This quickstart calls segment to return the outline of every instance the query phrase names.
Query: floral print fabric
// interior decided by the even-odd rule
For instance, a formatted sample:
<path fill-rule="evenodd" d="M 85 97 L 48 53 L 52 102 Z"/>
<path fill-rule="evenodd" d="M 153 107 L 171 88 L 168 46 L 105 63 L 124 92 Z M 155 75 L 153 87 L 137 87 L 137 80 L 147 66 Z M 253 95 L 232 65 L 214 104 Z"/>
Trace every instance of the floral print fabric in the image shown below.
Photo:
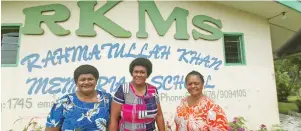
<path fill-rule="evenodd" d="M 224 112 L 221 107 L 216 104 L 210 99 L 208 97 L 204 96 L 200 101 L 199 103 L 193 106 L 189 106 L 187 101 L 187 97 L 183 99 L 182 100 L 180 104 L 177 108 L 177 113 L 175 118 L 176 130 L 177 131 L 227 131 L 228 129 L 228 123 Z"/>
<path fill-rule="evenodd" d="M 60 127 L 62 131 L 73 131 L 77 129 L 81 131 L 106 131 L 107 129 L 108 124 L 110 115 L 110 110 L 112 98 L 110 94 L 101 91 L 97 91 L 98 95 L 97 94 L 98 102 L 84 102 L 78 99 L 78 98 L 75 93 L 69 94 L 64 96 L 58 100 L 56 102 L 53 106 L 47 118 L 46 128 L 47 127 Z"/>

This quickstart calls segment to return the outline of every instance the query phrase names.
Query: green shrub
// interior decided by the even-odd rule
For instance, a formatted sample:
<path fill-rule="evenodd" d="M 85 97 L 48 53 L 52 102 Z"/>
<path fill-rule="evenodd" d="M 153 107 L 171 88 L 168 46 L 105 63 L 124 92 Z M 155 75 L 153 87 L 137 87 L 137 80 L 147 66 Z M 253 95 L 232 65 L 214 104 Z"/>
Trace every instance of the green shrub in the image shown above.
<path fill-rule="evenodd" d="M 298 108 L 298 112 L 301 113 L 301 100 L 299 99 L 300 100 L 296 100 L 296 102 L 295 102 Z"/>

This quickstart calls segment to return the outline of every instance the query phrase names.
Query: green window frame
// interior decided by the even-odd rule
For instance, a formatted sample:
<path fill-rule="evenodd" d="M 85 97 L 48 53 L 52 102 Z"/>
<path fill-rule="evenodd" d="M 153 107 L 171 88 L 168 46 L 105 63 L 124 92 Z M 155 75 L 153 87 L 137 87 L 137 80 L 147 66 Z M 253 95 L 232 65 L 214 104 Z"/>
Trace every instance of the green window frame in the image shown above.
<path fill-rule="evenodd" d="M 21 40 L 21 24 L 15 23 L 17 24 L 3 24 L 2 22 L 1 27 L 1 67 L 17 67 L 19 62 L 20 40 Z M 13 57 L 15 58 L 13 61 L 13 58 L 5 59 L 5 57 Z"/>
<path fill-rule="evenodd" d="M 246 65 L 245 49 L 244 42 L 244 34 L 242 33 L 223 33 L 223 45 L 225 66 L 233 66 L 242 65 Z"/>

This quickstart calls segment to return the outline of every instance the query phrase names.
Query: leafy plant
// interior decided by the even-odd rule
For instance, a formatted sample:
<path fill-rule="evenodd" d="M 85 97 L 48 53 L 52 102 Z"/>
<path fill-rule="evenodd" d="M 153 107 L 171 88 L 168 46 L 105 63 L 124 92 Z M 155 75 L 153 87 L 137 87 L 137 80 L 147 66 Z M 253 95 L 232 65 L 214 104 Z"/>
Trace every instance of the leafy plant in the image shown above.
<path fill-rule="evenodd" d="M 295 102 L 298 108 L 299 113 L 301 113 L 301 99 L 297 100 L 295 101 L 297 102 Z"/>
<path fill-rule="evenodd" d="M 277 91 L 278 101 L 286 102 L 287 101 L 287 97 L 293 92 L 294 92 L 298 91 L 301 87 L 301 56 L 299 55 L 296 56 L 286 57 L 278 59 L 279 60 L 274 61 L 275 72 Z"/>
<path fill-rule="evenodd" d="M 242 117 L 234 117 L 233 121 L 228 123 L 229 128 L 228 131 L 248 131 L 248 130 L 245 124 L 246 122 L 246 120 Z M 271 129 L 272 130 L 268 130 L 267 126 L 263 124 L 261 126 L 260 124 L 259 130 L 255 130 L 258 131 L 287 131 L 283 129 L 282 129 L 280 125 L 273 125 Z M 249 130 L 252 131 L 254 130 Z"/>
<path fill-rule="evenodd" d="M 232 131 L 246 131 L 247 129 L 247 128 L 245 124 L 246 120 L 242 117 L 234 117 L 233 121 L 228 123 L 229 129 L 227 130 Z"/>
<path fill-rule="evenodd" d="M 172 131 L 171 126 L 171 124 L 167 121 L 166 120 L 165 130 L 168 131 Z"/>
<path fill-rule="evenodd" d="M 26 126 L 25 124 L 25 128 L 24 126 L 23 131 L 43 131 L 43 126 L 39 125 L 38 124 L 36 121 L 35 117 L 33 117 L 33 119 L 32 117 Z M 18 119 L 14 122 L 14 124 L 18 121 L 23 120 L 21 119 L 22 118 Z M 15 131 L 12 129 L 8 130 L 11 131 Z"/>
<path fill-rule="evenodd" d="M 272 125 L 272 127 L 271 131 L 287 131 L 283 129 L 282 129 L 280 125 Z"/>
<path fill-rule="evenodd" d="M 267 127 L 265 126 L 267 125 L 262 124 L 261 126 L 260 124 L 260 129 L 257 131 L 268 131 Z"/>
<path fill-rule="evenodd" d="M 29 131 L 29 130 L 31 126 L 31 131 L 42 131 L 43 127 L 39 125 L 38 124 L 35 120 L 35 118 L 32 118 L 29 122 L 27 126 L 24 126 L 26 127 L 22 130 L 25 131 Z"/>

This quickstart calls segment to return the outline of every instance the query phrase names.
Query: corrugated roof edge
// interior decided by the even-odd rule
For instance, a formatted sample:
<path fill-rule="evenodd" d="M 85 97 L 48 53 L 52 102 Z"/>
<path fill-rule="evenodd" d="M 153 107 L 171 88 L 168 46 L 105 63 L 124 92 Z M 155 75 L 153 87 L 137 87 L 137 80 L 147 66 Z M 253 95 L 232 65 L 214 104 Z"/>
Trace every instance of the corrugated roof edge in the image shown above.
<path fill-rule="evenodd" d="M 291 1 L 285 0 L 274 0 L 277 2 L 294 10 L 300 13 L 301 13 L 301 1 L 295 0 L 296 1 L 289 0 Z"/>

